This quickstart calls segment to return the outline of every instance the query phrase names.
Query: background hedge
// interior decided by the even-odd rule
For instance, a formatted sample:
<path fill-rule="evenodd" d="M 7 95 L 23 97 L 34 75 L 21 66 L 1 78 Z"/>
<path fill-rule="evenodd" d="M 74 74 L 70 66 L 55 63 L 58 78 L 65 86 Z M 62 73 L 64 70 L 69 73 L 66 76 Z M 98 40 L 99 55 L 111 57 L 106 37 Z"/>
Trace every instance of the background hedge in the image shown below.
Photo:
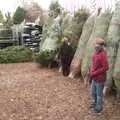
<path fill-rule="evenodd" d="M 37 63 L 41 64 L 43 66 L 48 66 L 52 63 L 53 59 L 54 61 L 55 53 L 47 50 L 43 51 L 39 52 L 41 53 L 36 54 L 35 58 L 37 59 L 35 59 Z"/>
<path fill-rule="evenodd" d="M 22 46 L 11 46 L 4 49 L 1 49 L 0 52 L 0 63 L 11 63 L 26 62 L 34 60 L 33 59 L 33 54 L 32 50 L 29 49 Z"/>

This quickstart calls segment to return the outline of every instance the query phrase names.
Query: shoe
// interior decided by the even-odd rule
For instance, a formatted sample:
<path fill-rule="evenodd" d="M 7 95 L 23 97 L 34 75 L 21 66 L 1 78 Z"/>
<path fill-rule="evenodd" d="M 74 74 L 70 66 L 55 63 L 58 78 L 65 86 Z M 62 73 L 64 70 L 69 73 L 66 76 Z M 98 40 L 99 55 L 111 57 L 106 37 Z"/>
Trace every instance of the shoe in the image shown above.
<path fill-rule="evenodd" d="M 97 103 L 93 102 L 89 104 L 91 105 L 89 106 L 95 107 L 97 105 L 95 104 Z"/>
<path fill-rule="evenodd" d="M 74 77 L 73 73 L 70 73 L 68 77 L 72 79 L 74 78 Z"/>
<path fill-rule="evenodd" d="M 90 113 L 88 114 L 92 114 L 101 113 L 101 111 L 96 110 L 92 110 L 88 112 Z"/>

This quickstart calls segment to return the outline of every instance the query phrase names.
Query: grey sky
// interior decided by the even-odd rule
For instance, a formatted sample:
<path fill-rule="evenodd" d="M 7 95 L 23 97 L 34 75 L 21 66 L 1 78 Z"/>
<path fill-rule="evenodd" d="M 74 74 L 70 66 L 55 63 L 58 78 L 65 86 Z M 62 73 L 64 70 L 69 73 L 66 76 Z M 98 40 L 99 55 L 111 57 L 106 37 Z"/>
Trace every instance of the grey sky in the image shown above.
<path fill-rule="evenodd" d="M 114 5 L 115 1 L 116 0 L 63 0 L 59 0 L 59 2 L 63 7 L 68 9 L 72 11 L 75 11 L 73 10 L 80 8 L 83 4 L 85 7 L 85 5 L 91 8 L 92 8 L 94 4 L 96 4 L 96 7 L 101 6 L 105 8 L 108 8 L 106 7 Z M 18 5 L 19 7 L 20 3 L 19 0 L 0 0 L 0 10 L 1 10 L 5 13 L 9 11 L 12 12 L 14 12 Z M 28 2 L 32 1 L 37 2 L 45 9 L 48 9 L 49 6 L 51 1 L 53 0 L 24 0 L 24 1 Z M 94 1 L 95 1 L 97 2 L 95 3 Z"/>

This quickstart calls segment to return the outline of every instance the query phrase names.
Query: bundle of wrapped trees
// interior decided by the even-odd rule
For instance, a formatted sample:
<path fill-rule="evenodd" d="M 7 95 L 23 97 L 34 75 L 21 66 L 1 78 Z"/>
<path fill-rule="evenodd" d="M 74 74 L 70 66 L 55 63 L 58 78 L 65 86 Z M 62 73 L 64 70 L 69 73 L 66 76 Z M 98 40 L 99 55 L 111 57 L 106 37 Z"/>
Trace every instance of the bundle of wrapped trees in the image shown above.
<path fill-rule="evenodd" d="M 51 51 L 52 50 L 56 50 L 58 46 L 58 43 L 61 38 L 61 24 L 60 26 L 61 17 L 59 16 L 55 19 L 54 20 L 54 21 L 52 25 L 50 27 L 47 34 L 48 34 L 48 35 L 44 41 L 43 45 L 41 46 L 40 51 L 44 51 L 47 50 Z"/>
<path fill-rule="evenodd" d="M 71 40 L 73 47 L 76 47 L 77 43 L 78 40 L 81 34 L 83 26 L 89 15 L 89 13 L 87 9 L 81 9 L 72 16 L 70 13 L 66 13 L 65 15 L 60 13 L 57 18 L 55 18 L 52 24 L 47 31 L 47 35 L 45 36 L 45 40 L 43 42 L 40 47 L 40 53 L 43 53 L 41 52 L 46 51 L 50 53 L 52 51 L 58 50 L 56 49 L 59 48 L 61 38 L 65 36 L 69 38 L 71 38 Z"/>
<path fill-rule="evenodd" d="M 67 24 L 65 28 L 64 26 L 64 30 L 62 31 L 62 35 L 67 37 L 70 38 L 72 45 L 75 49 L 76 49 L 78 41 L 81 35 L 84 23 L 85 23 L 89 16 L 89 10 L 84 8 L 82 8 L 76 12 L 75 13 L 73 17 L 72 16 L 72 20 L 69 20 L 68 26 Z"/>
<path fill-rule="evenodd" d="M 73 19 L 73 15 L 68 12 L 63 12 L 62 15 L 62 22 L 61 27 L 62 31 L 62 35 L 63 37 L 66 29 L 67 28 L 71 25 Z"/>
<path fill-rule="evenodd" d="M 88 72 L 91 62 L 91 57 L 93 53 L 94 49 L 94 42 L 96 39 L 97 38 L 101 38 L 105 39 L 105 38 L 107 35 L 108 30 L 110 21 L 111 20 L 111 16 L 112 16 L 110 11 L 109 10 L 105 12 L 98 16 L 96 16 L 95 21 L 94 27 L 92 33 L 88 42 L 87 45 L 85 52 L 85 57 L 83 59 L 82 66 L 81 68 L 83 77 L 85 77 Z"/>
<path fill-rule="evenodd" d="M 79 41 L 78 47 L 75 54 L 74 58 L 71 65 L 71 72 L 70 77 L 73 77 L 81 71 L 83 77 L 85 77 L 86 76 L 91 63 L 91 57 L 94 50 L 93 44 L 96 38 L 104 38 L 106 37 L 109 26 L 109 25 L 112 15 L 110 10 L 106 10 L 104 13 L 92 16 L 90 16 L 85 25 L 84 26 L 84 27 L 81 37 Z"/>
<path fill-rule="evenodd" d="M 95 42 L 96 38 L 100 38 L 105 39 L 105 38 L 107 35 L 108 30 L 110 21 L 111 20 L 111 16 L 112 16 L 110 11 L 108 11 L 110 10 L 106 11 L 100 15 L 98 16 L 96 16 L 95 21 L 94 27 L 92 33 L 88 42 L 87 45 L 85 52 L 85 55 L 83 59 L 82 66 L 81 68 L 83 77 L 85 77 L 87 75 L 91 62 L 91 57 L 94 51 L 94 45 L 93 47 L 94 43 L 94 40 Z"/>
<path fill-rule="evenodd" d="M 120 87 L 119 83 L 120 79 L 119 73 L 120 73 L 119 63 L 120 63 L 119 59 L 120 55 L 119 50 L 120 52 L 118 45 L 119 45 L 120 35 L 120 25 L 119 27 L 120 19 L 120 2 L 119 0 L 116 4 L 114 13 L 112 17 L 112 20 L 111 20 L 108 32 L 107 39 L 107 50 L 108 54 L 109 66 L 109 70 L 107 76 L 107 80 L 105 86 L 105 94 L 107 90 L 109 90 L 113 84 L 113 75 L 114 77 L 116 87 L 117 85 L 117 91 L 118 89 L 119 93 L 120 95 L 120 91 L 119 91 Z M 116 58 L 117 56 L 117 60 Z"/>
<path fill-rule="evenodd" d="M 60 41 L 61 37 L 61 24 L 62 20 L 61 13 L 62 8 L 57 1 L 52 1 L 49 7 L 49 10 L 48 21 L 45 22 L 49 24 L 47 25 L 48 26 L 44 25 L 44 32 L 46 33 L 43 33 L 43 42 L 41 44 L 40 51 L 50 51 L 48 52 L 55 51 L 57 49 L 59 41 Z"/>
<path fill-rule="evenodd" d="M 120 98 L 120 41 L 119 41 L 117 54 L 117 58 L 115 62 L 115 67 L 114 71 L 113 78 L 114 79 L 117 90 L 117 98 Z"/>
<path fill-rule="evenodd" d="M 95 18 L 95 16 L 93 15 L 89 17 L 85 24 L 84 24 L 82 33 L 80 38 L 79 41 L 75 54 L 71 64 L 71 72 L 69 76 L 73 78 L 74 77 L 78 74 L 80 73 L 81 67 L 80 69 L 82 61 L 82 60 L 84 56 L 86 47 L 86 45 L 89 39 L 93 29 Z"/>

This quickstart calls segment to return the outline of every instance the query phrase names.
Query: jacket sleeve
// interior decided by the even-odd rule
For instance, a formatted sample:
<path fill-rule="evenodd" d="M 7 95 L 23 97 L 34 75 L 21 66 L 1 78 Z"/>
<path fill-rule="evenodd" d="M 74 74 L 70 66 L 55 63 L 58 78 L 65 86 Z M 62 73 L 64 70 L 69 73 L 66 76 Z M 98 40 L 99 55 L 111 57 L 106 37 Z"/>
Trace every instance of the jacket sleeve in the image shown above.
<path fill-rule="evenodd" d="M 95 76 L 101 73 L 106 72 L 109 68 L 108 64 L 107 55 L 106 53 L 103 53 L 101 57 L 102 58 L 101 63 L 102 61 L 102 67 L 99 69 L 91 73 L 92 76 Z"/>
<path fill-rule="evenodd" d="M 62 53 L 62 44 L 59 49 L 58 57 L 60 60 Z"/>

